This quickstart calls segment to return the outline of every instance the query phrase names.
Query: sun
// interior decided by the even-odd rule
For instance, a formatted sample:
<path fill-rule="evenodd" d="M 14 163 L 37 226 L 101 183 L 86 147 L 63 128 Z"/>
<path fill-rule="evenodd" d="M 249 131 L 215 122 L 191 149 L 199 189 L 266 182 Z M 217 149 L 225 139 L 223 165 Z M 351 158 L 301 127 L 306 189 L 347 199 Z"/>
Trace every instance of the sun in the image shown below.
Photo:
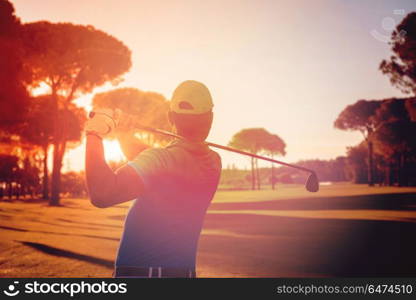
<path fill-rule="evenodd" d="M 118 141 L 116 140 L 105 140 L 103 141 L 104 147 L 105 157 L 107 161 L 115 161 L 119 162 L 120 161 L 125 160 L 125 158 L 123 154 Z"/>

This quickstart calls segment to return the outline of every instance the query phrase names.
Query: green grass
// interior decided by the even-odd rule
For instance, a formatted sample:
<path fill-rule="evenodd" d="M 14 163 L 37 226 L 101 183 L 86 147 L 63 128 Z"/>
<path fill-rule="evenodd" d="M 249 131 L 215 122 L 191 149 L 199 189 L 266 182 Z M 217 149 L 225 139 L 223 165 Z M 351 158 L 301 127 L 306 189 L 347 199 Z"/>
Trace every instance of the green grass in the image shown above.
<path fill-rule="evenodd" d="M 413 239 L 416 228 L 416 188 L 378 187 L 342 183 L 331 185 L 323 185 L 318 193 L 309 193 L 301 185 L 278 185 L 278 190 L 242 191 L 218 191 L 208 211 L 200 240 L 197 261 L 197 272 L 199 277 L 230 277 L 351 276 L 416 276 L 416 244 Z M 109 209 L 99 209 L 92 206 L 87 199 L 63 199 L 63 207 L 50 207 L 44 202 L 29 203 L 22 201 L 2 202 L 0 212 L 0 229 L 2 233 L 0 244 L 0 277 L 110 277 L 129 202 Z"/>
<path fill-rule="evenodd" d="M 260 190 L 222 191 L 217 191 L 213 203 L 240 202 L 253 202 L 266 201 L 283 200 L 297 198 L 320 198 L 325 197 L 348 196 L 379 194 L 406 193 L 416 193 L 416 187 L 389 187 L 385 186 L 381 187 L 377 186 L 373 187 L 368 187 L 368 185 L 361 184 L 341 183 L 336 183 L 329 185 L 321 185 L 318 193 L 312 193 L 308 192 L 303 185 L 287 184 L 279 184 L 275 190 L 269 188 Z"/>

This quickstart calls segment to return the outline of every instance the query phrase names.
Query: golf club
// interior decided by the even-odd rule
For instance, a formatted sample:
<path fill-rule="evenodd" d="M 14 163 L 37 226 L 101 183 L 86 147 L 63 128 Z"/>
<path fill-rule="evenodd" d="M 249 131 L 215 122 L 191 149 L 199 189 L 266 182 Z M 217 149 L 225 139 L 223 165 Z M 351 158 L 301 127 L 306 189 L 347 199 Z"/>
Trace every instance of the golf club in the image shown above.
<path fill-rule="evenodd" d="M 313 170 L 299 166 L 287 163 L 277 160 L 255 154 L 249 152 L 238 150 L 237 149 L 221 145 L 209 142 L 205 142 L 208 146 L 236 153 L 247 156 L 252 157 L 274 163 L 282 165 L 293 168 L 310 173 L 305 185 L 306 190 L 310 192 L 317 192 L 319 189 L 319 182 L 318 178 L 316 174 Z M 171 132 L 142 125 L 138 125 L 136 124 L 135 128 L 138 129 L 175 138 L 180 139 L 185 139 L 178 135 Z"/>

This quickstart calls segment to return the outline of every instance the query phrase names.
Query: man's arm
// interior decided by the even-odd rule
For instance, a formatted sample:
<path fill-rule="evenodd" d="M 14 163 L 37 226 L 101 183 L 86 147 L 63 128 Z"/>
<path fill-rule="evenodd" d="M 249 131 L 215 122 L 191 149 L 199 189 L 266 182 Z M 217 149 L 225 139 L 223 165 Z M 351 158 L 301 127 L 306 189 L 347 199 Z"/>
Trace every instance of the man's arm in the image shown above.
<path fill-rule="evenodd" d="M 105 161 L 103 144 L 101 138 L 95 135 L 87 134 L 86 153 L 86 178 L 89 195 L 92 204 L 98 207 L 103 208 L 134 199 L 138 197 L 143 191 L 143 184 L 141 179 L 132 167 L 126 165 L 122 167 L 114 173 Z"/>

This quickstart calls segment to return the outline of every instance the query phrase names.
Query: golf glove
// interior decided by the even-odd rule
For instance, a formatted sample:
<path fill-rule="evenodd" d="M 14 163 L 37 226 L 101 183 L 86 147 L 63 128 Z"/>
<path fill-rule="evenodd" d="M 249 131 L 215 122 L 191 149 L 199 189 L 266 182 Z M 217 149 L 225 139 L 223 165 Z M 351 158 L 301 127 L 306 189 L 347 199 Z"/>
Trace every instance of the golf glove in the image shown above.
<path fill-rule="evenodd" d="M 97 108 L 90 112 L 89 117 L 91 117 L 87 120 L 85 128 L 86 134 L 93 134 L 103 138 L 109 135 L 116 128 L 118 121 L 120 113 L 119 109 L 114 110 L 107 108 Z"/>

